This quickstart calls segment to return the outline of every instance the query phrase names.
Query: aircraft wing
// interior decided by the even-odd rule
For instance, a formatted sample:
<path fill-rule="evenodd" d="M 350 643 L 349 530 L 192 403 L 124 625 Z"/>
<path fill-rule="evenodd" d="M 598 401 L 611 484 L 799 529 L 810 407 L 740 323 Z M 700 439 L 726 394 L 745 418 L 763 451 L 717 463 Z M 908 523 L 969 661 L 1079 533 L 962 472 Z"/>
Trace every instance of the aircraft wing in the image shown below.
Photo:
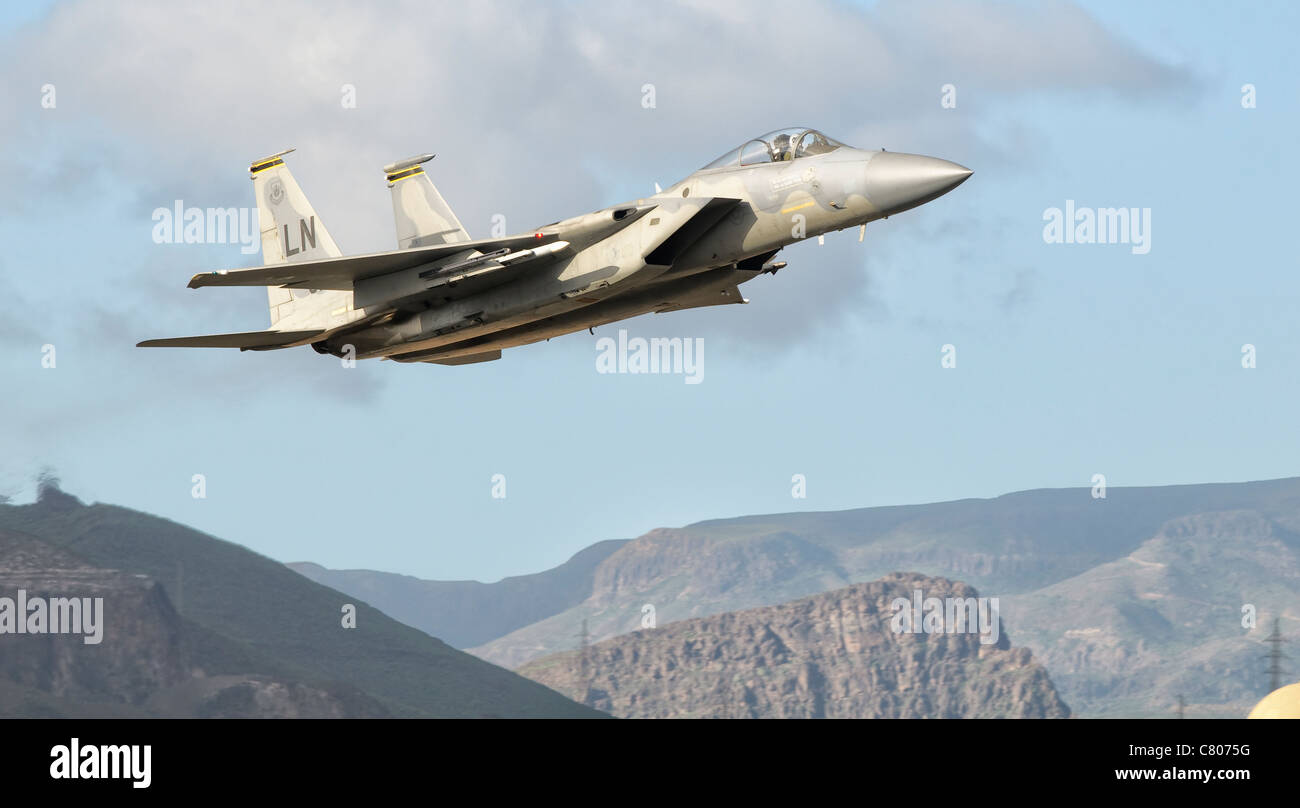
<path fill-rule="evenodd" d="M 356 256 L 270 265 L 255 268 L 224 270 L 193 275 L 188 288 L 247 286 L 276 286 L 293 288 L 353 290 L 356 282 L 452 258 L 460 254 L 475 250 L 485 253 L 497 253 L 507 260 L 519 254 L 558 243 L 556 234 L 532 234 L 502 238 L 463 242 Z M 525 255 L 516 260 L 527 260 L 535 256 Z"/>

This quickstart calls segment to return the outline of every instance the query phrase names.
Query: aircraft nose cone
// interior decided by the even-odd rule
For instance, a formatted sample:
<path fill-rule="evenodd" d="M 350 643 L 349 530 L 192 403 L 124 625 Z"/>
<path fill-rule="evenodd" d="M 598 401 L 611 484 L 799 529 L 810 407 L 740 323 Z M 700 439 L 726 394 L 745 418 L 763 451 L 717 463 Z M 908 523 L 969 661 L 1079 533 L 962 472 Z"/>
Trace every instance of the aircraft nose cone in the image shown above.
<path fill-rule="evenodd" d="M 866 192 L 869 200 L 886 215 L 910 209 L 930 201 L 948 192 L 966 180 L 974 172 L 958 164 L 929 156 L 881 151 L 874 154 L 866 166 Z"/>

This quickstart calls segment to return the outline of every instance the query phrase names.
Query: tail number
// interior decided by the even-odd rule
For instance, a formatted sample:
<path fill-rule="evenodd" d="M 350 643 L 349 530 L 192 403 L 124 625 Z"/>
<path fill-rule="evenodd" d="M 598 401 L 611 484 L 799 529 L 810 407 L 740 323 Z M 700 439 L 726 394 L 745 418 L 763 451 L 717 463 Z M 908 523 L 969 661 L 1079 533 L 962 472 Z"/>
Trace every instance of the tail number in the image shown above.
<path fill-rule="evenodd" d="M 283 233 L 286 258 L 305 251 L 309 246 L 314 249 L 316 245 L 316 223 L 313 215 L 307 220 L 299 219 L 299 247 L 291 247 L 289 239 L 289 228 L 287 224 L 283 225 Z"/>

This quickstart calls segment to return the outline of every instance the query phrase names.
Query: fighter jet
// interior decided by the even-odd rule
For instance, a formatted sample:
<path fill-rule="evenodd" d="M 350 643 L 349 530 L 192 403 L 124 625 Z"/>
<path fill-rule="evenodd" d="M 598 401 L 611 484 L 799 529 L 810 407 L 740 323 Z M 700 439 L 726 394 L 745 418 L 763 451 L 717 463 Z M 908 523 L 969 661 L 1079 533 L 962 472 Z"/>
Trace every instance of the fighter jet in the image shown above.
<path fill-rule="evenodd" d="M 798 127 L 774 131 L 741 144 L 672 186 L 647 197 L 501 238 L 473 240 L 431 181 L 423 166 L 434 156 L 425 153 L 383 167 L 392 198 L 399 250 L 344 257 L 287 167 L 281 151 L 249 166 L 258 207 L 264 266 L 197 274 L 188 287 L 267 286 L 271 328 L 266 331 L 148 340 L 139 347 L 220 347 L 266 351 L 310 344 L 317 352 L 347 358 L 458 365 L 498 360 L 503 350 L 649 313 L 745 302 L 739 285 L 786 266 L 772 260 L 782 248 L 800 240 L 872 222 L 933 201 L 965 181 L 973 172 L 960 165 L 933 157 L 850 147 L 812 129 Z"/>

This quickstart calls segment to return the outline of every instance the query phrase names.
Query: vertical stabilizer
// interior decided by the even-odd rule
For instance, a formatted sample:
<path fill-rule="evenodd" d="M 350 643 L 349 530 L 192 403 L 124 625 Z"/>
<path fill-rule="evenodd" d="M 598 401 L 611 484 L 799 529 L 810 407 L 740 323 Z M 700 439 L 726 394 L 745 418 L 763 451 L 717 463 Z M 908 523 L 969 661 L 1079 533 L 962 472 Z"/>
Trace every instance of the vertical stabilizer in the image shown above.
<path fill-rule="evenodd" d="M 249 168 L 257 204 L 264 265 L 339 257 L 342 253 L 284 162 L 283 157 L 294 150 L 290 149 L 252 163 Z M 351 308 L 352 292 L 268 287 L 268 299 L 272 326 L 279 329 L 323 324 Z"/>
<path fill-rule="evenodd" d="M 469 241 L 470 237 L 423 169 L 422 164 L 432 159 L 434 154 L 425 154 L 386 165 L 384 170 L 391 192 L 398 245 L 400 249 L 455 243 Z"/>

